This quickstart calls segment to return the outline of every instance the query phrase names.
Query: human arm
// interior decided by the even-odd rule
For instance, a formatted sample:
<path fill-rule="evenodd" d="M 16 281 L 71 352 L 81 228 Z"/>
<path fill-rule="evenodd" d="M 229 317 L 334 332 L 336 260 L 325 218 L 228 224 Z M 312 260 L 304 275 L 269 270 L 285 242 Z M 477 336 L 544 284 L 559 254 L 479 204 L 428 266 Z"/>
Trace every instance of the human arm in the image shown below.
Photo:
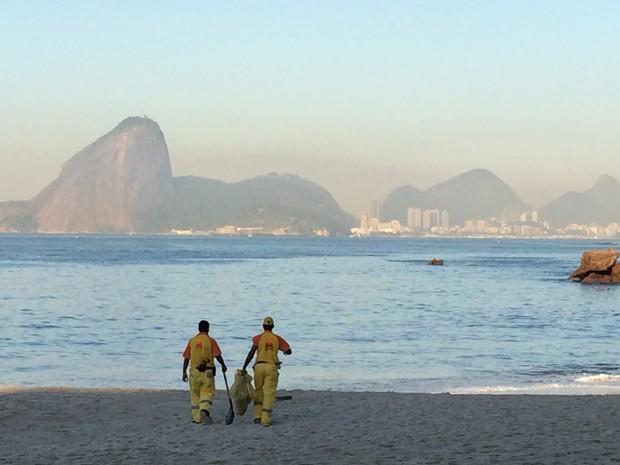
<path fill-rule="evenodd" d="M 227 367 L 222 356 L 221 355 L 217 355 L 216 358 L 220 364 L 222 368 L 222 372 L 225 373 L 227 372 Z"/>
<path fill-rule="evenodd" d="M 227 371 L 227 367 L 222 356 L 222 353 L 220 348 L 216 340 L 212 338 L 211 339 L 211 343 L 212 353 L 214 357 L 220 364 L 224 373 Z"/>
<path fill-rule="evenodd" d="M 246 357 L 246 359 L 243 366 L 243 371 L 245 371 L 247 367 L 253 358 L 257 350 L 257 346 L 256 345 L 252 345 L 252 346 Z"/>
<path fill-rule="evenodd" d="M 182 380 L 183 382 L 187 382 L 188 378 L 187 373 L 187 369 L 189 365 L 189 362 L 190 360 L 186 358 L 184 358 L 183 365 L 183 369 Z"/>
<path fill-rule="evenodd" d="M 292 354 L 292 350 L 290 346 L 286 340 L 280 336 L 278 336 L 280 350 L 287 356 Z"/>

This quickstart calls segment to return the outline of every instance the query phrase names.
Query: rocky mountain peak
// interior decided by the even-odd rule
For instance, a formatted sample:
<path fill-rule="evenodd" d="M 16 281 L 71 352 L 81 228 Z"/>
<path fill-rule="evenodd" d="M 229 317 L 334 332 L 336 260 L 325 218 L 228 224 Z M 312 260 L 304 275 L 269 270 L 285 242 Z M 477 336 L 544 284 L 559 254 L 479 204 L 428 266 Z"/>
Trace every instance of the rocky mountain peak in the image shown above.
<path fill-rule="evenodd" d="M 173 182 L 168 150 L 163 134 L 158 125 L 148 118 L 130 117 L 121 122 L 111 131 L 80 151 L 65 163 L 58 178 L 43 190 L 33 201 L 38 207 L 37 221 L 39 232 L 139 232 L 152 229 L 151 222 L 155 216 L 170 200 L 173 194 Z"/>
<path fill-rule="evenodd" d="M 616 179 L 609 175 L 603 173 L 597 180 L 594 185 L 594 188 L 605 188 L 620 189 L 620 183 Z"/>

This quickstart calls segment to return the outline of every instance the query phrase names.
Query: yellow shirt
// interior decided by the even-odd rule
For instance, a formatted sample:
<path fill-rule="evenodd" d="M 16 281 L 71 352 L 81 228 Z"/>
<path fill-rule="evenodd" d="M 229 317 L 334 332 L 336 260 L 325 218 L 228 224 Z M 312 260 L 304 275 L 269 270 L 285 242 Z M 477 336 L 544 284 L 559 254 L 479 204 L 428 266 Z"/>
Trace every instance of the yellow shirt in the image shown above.
<path fill-rule="evenodd" d="M 266 363 L 277 364 L 279 363 L 278 354 L 278 350 L 285 352 L 290 348 L 288 343 L 281 337 L 266 329 L 264 332 L 258 335 L 253 338 L 253 343 L 257 348 L 257 354 L 256 363 Z"/>
<path fill-rule="evenodd" d="M 205 366 L 210 368 L 214 367 L 214 358 L 221 355 L 221 351 L 215 339 L 210 338 L 206 333 L 200 333 L 190 339 L 183 354 L 184 358 L 189 359 L 191 368 L 195 368 L 205 361 Z"/>

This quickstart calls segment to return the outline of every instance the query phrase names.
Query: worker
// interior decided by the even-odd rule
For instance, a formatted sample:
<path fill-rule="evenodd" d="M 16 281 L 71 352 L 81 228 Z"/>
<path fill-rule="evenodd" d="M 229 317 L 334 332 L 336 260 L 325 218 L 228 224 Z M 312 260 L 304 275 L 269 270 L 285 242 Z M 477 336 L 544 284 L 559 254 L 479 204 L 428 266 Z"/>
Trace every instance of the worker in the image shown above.
<path fill-rule="evenodd" d="M 183 371 L 182 378 L 183 382 L 188 382 L 188 366 L 189 368 L 189 383 L 192 419 L 194 424 L 214 424 L 211 415 L 211 409 L 215 395 L 215 369 L 214 359 L 218 360 L 224 373 L 228 370 L 220 351 L 217 341 L 208 335 L 209 329 L 209 321 L 201 320 L 198 325 L 199 333 L 189 340 L 183 354 Z"/>
<path fill-rule="evenodd" d="M 243 366 L 244 372 L 256 353 L 256 361 L 253 367 L 256 397 L 254 401 L 253 420 L 255 424 L 261 424 L 266 427 L 271 426 L 271 419 L 278 383 L 280 362 L 278 358 L 278 351 L 282 351 L 286 355 L 291 355 L 292 351 L 288 343 L 280 336 L 273 332 L 274 322 L 272 317 L 265 317 L 263 321 L 263 332 L 253 337 L 251 347 Z"/>

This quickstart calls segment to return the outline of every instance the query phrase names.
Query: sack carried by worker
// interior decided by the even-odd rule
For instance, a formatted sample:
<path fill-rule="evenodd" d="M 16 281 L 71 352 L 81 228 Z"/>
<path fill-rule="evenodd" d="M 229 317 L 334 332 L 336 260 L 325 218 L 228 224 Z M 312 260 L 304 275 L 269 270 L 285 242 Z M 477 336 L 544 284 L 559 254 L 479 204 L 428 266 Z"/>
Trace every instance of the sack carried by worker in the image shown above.
<path fill-rule="evenodd" d="M 255 400 L 255 392 L 251 383 L 252 377 L 245 371 L 238 369 L 235 372 L 235 379 L 230 389 L 230 396 L 234 404 L 234 410 L 236 414 L 242 416 L 246 411 L 249 404 Z"/>

